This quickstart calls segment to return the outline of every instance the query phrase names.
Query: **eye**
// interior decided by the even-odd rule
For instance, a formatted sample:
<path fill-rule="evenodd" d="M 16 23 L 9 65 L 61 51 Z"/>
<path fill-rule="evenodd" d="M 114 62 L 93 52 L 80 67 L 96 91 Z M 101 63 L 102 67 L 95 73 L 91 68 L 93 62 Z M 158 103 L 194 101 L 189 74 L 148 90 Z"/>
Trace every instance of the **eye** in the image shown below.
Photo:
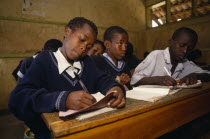
<path fill-rule="evenodd" d="M 93 45 L 87 45 L 87 49 L 91 49 Z"/>
<path fill-rule="evenodd" d="M 81 42 L 85 42 L 86 40 L 84 37 L 83 39 L 80 35 L 79 39 Z"/>
<path fill-rule="evenodd" d="M 118 45 L 121 46 L 124 44 L 120 42 L 119 41 Z"/>

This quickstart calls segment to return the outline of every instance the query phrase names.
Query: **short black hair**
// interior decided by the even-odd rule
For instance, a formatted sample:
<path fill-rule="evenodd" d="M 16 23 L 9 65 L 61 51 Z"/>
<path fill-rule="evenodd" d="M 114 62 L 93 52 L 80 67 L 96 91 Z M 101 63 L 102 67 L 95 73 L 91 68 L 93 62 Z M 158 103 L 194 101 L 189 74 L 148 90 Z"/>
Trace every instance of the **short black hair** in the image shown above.
<path fill-rule="evenodd" d="M 111 42 L 113 38 L 115 33 L 118 33 L 123 34 L 124 33 L 128 35 L 127 31 L 124 29 L 118 26 L 112 26 L 108 28 L 107 28 L 104 34 L 104 41 L 107 40 Z"/>
<path fill-rule="evenodd" d="M 192 37 L 195 42 L 196 43 L 198 39 L 198 36 L 196 32 L 192 29 L 186 27 L 182 27 L 178 29 L 177 29 L 172 36 L 172 39 L 175 40 L 176 40 L 176 39 L 180 34 L 184 32 L 185 33 L 186 33 Z"/>
<path fill-rule="evenodd" d="M 74 32 L 76 29 L 81 28 L 82 28 L 84 24 L 88 24 L 95 32 L 97 36 L 98 34 L 98 30 L 95 24 L 91 21 L 83 17 L 77 17 L 73 18 L 71 21 L 70 19 L 69 23 L 65 26 L 68 27 Z"/>
<path fill-rule="evenodd" d="M 61 41 L 56 39 L 50 39 L 49 40 L 48 39 L 44 45 L 44 46 L 43 50 L 52 51 L 53 52 L 57 51 L 57 49 L 63 45 Z"/>
<path fill-rule="evenodd" d="M 103 42 L 99 40 L 97 40 L 93 43 L 96 44 L 100 44 L 105 52 L 106 48 Z"/>
<path fill-rule="evenodd" d="M 128 42 L 127 45 L 127 49 L 125 55 L 129 57 L 131 57 L 133 54 L 133 47 L 132 43 Z"/>

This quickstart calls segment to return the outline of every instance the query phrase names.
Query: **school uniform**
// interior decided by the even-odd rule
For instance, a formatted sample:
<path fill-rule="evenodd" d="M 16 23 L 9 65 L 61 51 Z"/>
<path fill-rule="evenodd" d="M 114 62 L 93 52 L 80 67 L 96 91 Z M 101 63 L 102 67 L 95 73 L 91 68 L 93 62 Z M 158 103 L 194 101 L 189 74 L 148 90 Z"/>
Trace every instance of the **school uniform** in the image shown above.
<path fill-rule="evenodd" d="M 30 67 L 33 61 L 38 54 L 36 54 L 33 56 L 24 58 L 21 63 L 21 67 L 20 65 L 19 69 L 17 73 L 17 76 L 22 79 Z"/>
<path fill-rule="evenodd" d="M 130 69 L 129 68 L 127 64 L 122 60 L 118 60 L 118 64 L 117 68 L 113 61 L 108 55 L 107 53 L 103 53 L 102 56 L 96 56 L 92 57 L 95 63 L 99 69 L 103 71 L 109 75 L 109 77 L 115 80 L 116 78 L 116 76 L 120 76 L 123 73 L 127 74 L 131 77 Z M 130 89 L 132 88 L 129 83 L 125 85 Z"/>
<path fill-rule="evenodd" d="M 90 57 L 86 56 L 79 61 L 75 62 L 73 66 L 68 63 L 68 62 L 62 54 L 59 49 L 55 52 L 42 51 L 34 60 L 30 68 L 26 74 L 23 79 L 12 92 L 10 97 L 9 104 L 10 109 L 18 119 L 23 120 L 35 134 L 37 138 L 42 137 L 50 133 L 48 129 L 41 118 L 40 113 L 48 113 L 58 111 L 64 111 L 68 109 L 65 107 L 68 94 L 74 91 L 83 90 L 83 89 L 74 75 L 73 72 L 76 72 L 79 76 L 91 94 L 92 93 L 100 92 L 105 95 L 108 90 L 114 86 L 119 86 L 125 91 L 122 85 L 111 79 L 107 75 L 101 71 L 97 69 L 94 63 Z"/>
<path fill-rule="evenodd" d="M 173 74 L 171 74 L 171 71 L 172 65 L 170 57 L 169 48 L 164 49 L 166 50 L 157 50 L 153 51 L 148 55 L 144 61 L 143 61 L 137 66 L 131 79 L 131 85 L 132 85 L 136 84 L 139 80 L 145 77 L 162 76 L 168 76 L 167 72 L 164 69 L 165 66 L 167 70 L 168 70 L 170 75 L 175 79 L 180 79 L 186 76 L 191 73 L 210 73 L 210 72 L 204 70 L 199 67 L 192 62 L 185 59 L 181 62 L 179 62 Z"/>

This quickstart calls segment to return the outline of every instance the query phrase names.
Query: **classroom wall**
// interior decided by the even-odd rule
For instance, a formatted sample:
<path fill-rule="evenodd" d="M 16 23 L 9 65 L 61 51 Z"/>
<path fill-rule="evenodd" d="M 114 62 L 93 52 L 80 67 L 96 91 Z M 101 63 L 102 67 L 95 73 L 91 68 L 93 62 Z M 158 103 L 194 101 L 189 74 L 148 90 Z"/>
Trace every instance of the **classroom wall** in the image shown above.
<path fill-rule="evenodd" d="M 188 27 L 193 29 L 197 32 L 198 36 L 198 41 L 196 47 L 197 48 L 201 50 L 203 55 L 201 59 L 198 59 L 202 62 L 205 62 L 209 64 L 210 64 L 210 56 L 209 58 L 210 52 L 210 38 L 209 40 L 210 32 L 210 16 L 206 16 L 202 17 L 198 17 L 179 22 L 173 23 L 159 27 L 151 29 L 147 29 L 146 34 L 146 46 L 147 46 L 145 50 L 150 51 L 160 49 L 164 49 L 167 47 L 167 43 L 176 29 L 183 26 Z"/>
<path fill-rule="evenodd" d="M 17 0 L 19 1 L 11 0 L 1 0 L 0 3 L 0 80 L 0 110 L 6 109 L 10 93 L 15 87 L 16 83 L 11 74 L 13 70 L 18 64 L 21 59 L 27 55 L 31 55 L 40 50 L 43 46 L 46 40 L 53 38 L 63 40 L 63 33 L 65 24 L 71 19 L 77 16 L 83 16 L 95 22 L 99 30 L 99 39 L 101 39 L 106 28 L 112 25 L 118 25 L 124 28 L 128 31 L 130 40 L 135 47 L 135 52 L 140 58 L 142 55 L 142 47 L 146 45 L 145 41 L 145 11 L 144 0 Z"/>

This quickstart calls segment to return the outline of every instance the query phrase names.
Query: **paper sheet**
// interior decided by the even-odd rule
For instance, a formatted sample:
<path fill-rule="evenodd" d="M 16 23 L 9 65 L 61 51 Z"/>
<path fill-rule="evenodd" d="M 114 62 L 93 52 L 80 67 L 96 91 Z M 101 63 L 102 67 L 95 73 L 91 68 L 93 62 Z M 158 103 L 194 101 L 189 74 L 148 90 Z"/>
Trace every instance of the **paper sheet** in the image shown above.
<path fill-rule="evenodd" d="M 154 102 L 170 94 L 172 94 L 180 90 L 181 89 L 176 89 L 170 90 L 171 87 L 169 86 L 162 86 L 150 85 L 146 85 L 144 86 L 134 87 L 133 90 L 130 90 L 126 92 L 127 99 L 128 98 L 129 98 L 141 100 L 152 102 Z"/>
<path fill-rule="evenodd" d="M 104 95 L 100 93 L 92 94 L 95 98 L 96 98 L 97 102 L 86 108 L 80 110 L 76 110 L 60 111 L 59 113 L 59 117 L 64 117 L 79 113 L 89 111 L 96 110 L 101 108 L 106 107 L 108 102 L 113 95 L 114 92 L 113 92 L 108 95 L 104 96 Z"/>

